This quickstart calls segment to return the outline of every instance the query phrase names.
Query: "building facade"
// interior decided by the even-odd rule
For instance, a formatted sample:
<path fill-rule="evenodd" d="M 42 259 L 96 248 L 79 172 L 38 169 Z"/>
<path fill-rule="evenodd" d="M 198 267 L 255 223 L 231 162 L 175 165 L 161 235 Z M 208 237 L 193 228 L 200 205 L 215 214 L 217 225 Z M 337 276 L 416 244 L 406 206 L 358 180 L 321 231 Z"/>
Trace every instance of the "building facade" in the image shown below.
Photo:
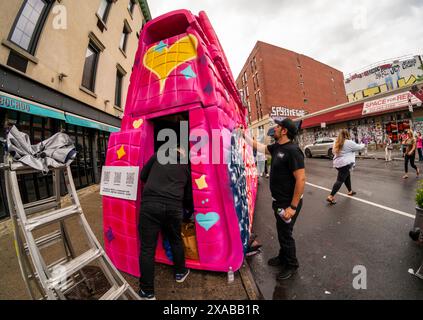
<path fill-rule="evenodd" d="M 29 135 L 33 145 L 60 131 L 64 131 L 74 139 L 78 154 L 77 158 L 72 164 L 72 170 L 77 189 L 99 182 L 110 132 L 119 131 L 133 62 L 138 45 L 138 37 L 144 23 L 151 18 L 147 2 L 132 0 L 11 0 L 0 2 L 2 17 L 0 23 L 0 136 L 5 137 L 8 128 L 13 125 Z M 24 202 L 35 201 L 51 195 L 50 185 L 51 177 L 39 174 L 29 178 L 23 178 L 19 181 Z M 3 176 L 0 175 L 0 218 L 8 215 L 6 204 Z"/>
<path fill-rule="evenodd" d="M 236 81 L 238 89 L 240 90 L 248 110 L 250 129 L 260 129 L 260 132 L 266 131 L 271 123 L 271 116 L 277 116 L 295 118 L 310 113 L 347 102 L 344 84 L 344 77 L 342 72 L 304 55 L 269 44 L 258 41 L 249 56 Z"/>
<path fill-rule="evenodd" d="M 316 112 L 300 118 L 302 121 L 302 131 L 299 137 L 299 143 L 302 148 L 309 144 L 315 143 L 318 138 L 331 137 L 336 137 L 341 129 L 347 129 L 355 142 L 363 142 L 365 137 L 369 144 L 369 150 L 383 150 L 386 137 L 390 137 L 395 145 L 396 150 L 400 148 L 401 134 L 406 132 L 409 129 L 423 133 L 423 109 L 422 105 L 423 97 L 423 81 L 412 85 L 400 88 L 355 102 L 351 102 Z"/>

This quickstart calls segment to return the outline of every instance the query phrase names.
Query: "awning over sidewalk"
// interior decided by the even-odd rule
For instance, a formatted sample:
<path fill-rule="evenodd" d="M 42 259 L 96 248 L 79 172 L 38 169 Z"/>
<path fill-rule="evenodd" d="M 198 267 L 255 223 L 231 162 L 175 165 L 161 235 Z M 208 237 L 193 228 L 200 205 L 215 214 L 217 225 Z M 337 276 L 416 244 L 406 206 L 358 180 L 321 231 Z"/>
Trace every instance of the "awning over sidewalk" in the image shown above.
<path fill-rule="evenodd" d="M 65 121 L 65 112 L 40 104 L 10 95 L 1 91 L 0 96 L 0 108 L 3 108 L 15 111 L 22 112 L 39 116 L 58 119 Z"/>
<path fill-rule="evenodd" d="M 85 118 L 75 115 L 67 113 L 65 115 L 65 121 L 70 124 L 80 126 L 101 130 L 101 131 L 116 132 L 120 131 L 120 128 L 119 128 L 112 126 L 93 120 Z"/>
<path fill-rule="evenodd" d="M 75 125 L 96 129 L 103 131 L 112 132 L 116 132 L 120 131 L 120 128 L 113 126 L 97 121 L 69 113 L 38 103 L 31 101 L 12 95 L 8 94 L 4 92 L 0 92 L 0 108 L 21 112 L 43 117 L 58 119 L 70 124 Z"/>
<path fill-rule="evenodd" d="M 331 111 L 318 115 L 309 118 L 303 119 L 302 128 L 304 129 L 318 126 L 320 127 L 322 123 L 329 124 L 358 119 L 362 117 L 363 103 L 359 103 L 359 104 L 348 107 L 343 109 L 339 109 Z"/>

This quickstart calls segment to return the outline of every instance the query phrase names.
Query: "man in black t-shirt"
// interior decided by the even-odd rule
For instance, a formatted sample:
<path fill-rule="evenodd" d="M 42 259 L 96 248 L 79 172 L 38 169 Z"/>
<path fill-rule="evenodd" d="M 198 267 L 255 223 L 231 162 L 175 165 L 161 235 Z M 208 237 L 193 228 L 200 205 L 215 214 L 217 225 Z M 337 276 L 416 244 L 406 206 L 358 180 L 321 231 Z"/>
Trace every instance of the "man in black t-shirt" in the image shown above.
<path fill-rule="evenodd" d="M 273 258 L 269 259 L 268 264 L 272 266 L 281 266 L 282 270 L 278 276 L 278 280 L 284 280 L 289 278 L 296 273 L 299 265 L 296 255 L 296 250 L 295 241 L 292 235 L 294 226 L 302 206 L 302 200 L 305 184 L 305 174 L 304 155 L 298 145 L 292 142 L 295 138 L 298 131 L 297 125 L 290 119 L 287 118 L 283 120 L 275 120 L 277 127 L 274 128 L 274 136 L 276 143 L 266 146 L 252 140 L 249 136 L 244 136 L 246 140 L 253 148 L 259 152 L 264 152 L 272 157 L 271 161 L 270 178 L 270 188 L 273 200 L 272 206 L 276 220 L 276 225 L 280 247 L 279 254 Z"/>

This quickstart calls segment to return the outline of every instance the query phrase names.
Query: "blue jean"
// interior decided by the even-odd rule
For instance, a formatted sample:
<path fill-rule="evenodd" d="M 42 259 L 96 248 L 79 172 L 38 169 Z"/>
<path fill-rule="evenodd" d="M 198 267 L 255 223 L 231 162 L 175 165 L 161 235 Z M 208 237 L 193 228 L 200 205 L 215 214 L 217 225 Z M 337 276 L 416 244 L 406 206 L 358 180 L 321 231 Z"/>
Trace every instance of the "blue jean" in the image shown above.
<path fill-rule="evenodd" d="M 140 289 L 149 294 L 154 292 L 154 261 L 159 231 L 162 230 L 164 234 L 169 241 L 171 247 L 173 258 L 175 273 L 183 273 L 186 271 L 185 264 L 184 248 L 182 243 L 181 228 L 183 214 L 181 205 L 171 205 L 160 202 L 143 202 L 141 206 L 141 211 L 140 215 L 139 228 L 141 242 L 140 265 Z"/>

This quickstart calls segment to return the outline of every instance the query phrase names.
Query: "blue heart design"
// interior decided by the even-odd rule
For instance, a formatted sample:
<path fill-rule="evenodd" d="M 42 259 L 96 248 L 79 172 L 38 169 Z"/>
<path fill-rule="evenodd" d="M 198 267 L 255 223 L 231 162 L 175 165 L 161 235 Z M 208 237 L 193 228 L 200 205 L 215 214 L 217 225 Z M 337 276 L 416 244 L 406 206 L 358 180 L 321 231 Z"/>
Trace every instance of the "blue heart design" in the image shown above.
<path fill-rule="evenodd" d="M 204 214 L 200 213 L 196 215 L 196 219 L 197 223 L 207 231 L 210 229 L 219 221 L 220 217 L 218 213 L 214 212 L 208 212 L 210 213 Z"/>

